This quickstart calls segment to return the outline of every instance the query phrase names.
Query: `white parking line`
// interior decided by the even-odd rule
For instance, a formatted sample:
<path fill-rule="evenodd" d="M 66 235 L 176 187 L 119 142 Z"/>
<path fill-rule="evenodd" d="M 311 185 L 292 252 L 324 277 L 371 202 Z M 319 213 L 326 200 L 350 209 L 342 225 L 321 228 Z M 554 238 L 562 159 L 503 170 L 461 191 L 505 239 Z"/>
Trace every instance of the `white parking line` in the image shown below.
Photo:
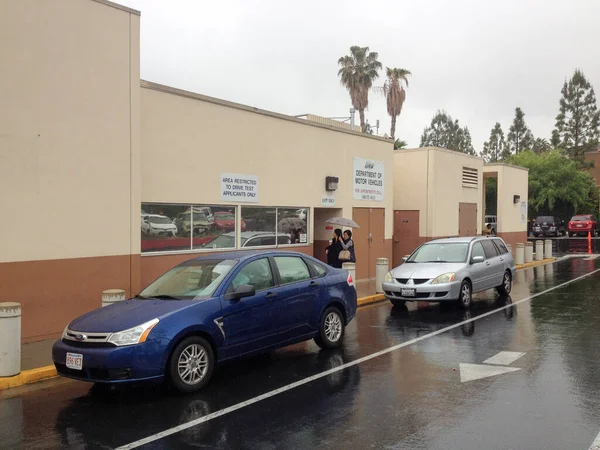
<path fill-rule="evenodd" d="M 600 431 L 591 445 L 589 449 L 590 450 L 600 450 Z"/>
<path fill-rule="evenodd" d="M 259 402 L 322 378 L 334 373 L 394 351 L 414 344 L 424 340 L 441 334 L 469 323 L 486 317 L 519 304 L 529 301 L 540 296 L 591 276 L 600 272 L 600 268 L 586 274 L 520 300 L 488 312 L 427 334 L 393 346 L 350 362 L 292 383 L 223 409 L 214 412 L 194 420 L 187 422 L 120 447 L 116 450 L 133 449 L 169 436 L 198 425 L 204 423 Z"/>

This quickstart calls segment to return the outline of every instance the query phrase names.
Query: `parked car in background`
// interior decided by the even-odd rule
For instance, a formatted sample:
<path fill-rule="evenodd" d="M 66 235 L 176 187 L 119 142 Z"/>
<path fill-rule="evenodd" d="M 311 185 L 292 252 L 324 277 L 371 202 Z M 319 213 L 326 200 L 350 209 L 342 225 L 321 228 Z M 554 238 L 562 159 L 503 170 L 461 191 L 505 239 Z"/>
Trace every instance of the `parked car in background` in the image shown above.
<path fill-rule="evenodd" d="M 286 245 L 291 243 L 291 239 L 288 234 L 278 233 L 277 235 L 273 232 L 265 232 L 248 231 L 240 233 L 241 247 L 256 247 L 265 246 Z M 203 247 L 216 249 L 221 248 L 231 248 L 235 247 L 235 232 L 230 232 L 219 235 L 219 236 L 203 245 Z"/>
<path fill-rule="evenodd" d="M 543 236 L 547 236 L 549 237 L 553 236 L 557 237 L 566 235 L 567 228 L 565 222 L 560 218 L 556 216 L 537 216 L 532 226 L 532 230 L 535 237 Z"/>
<path fill-rule="evenodd" d="M 216 230 L 223 231 L 235 231 L 235 226 L 236 222 L 234 213 L 223 211 L 219 212 L 214 212 L 214 225 Z M 240 224 L 241 228 L 241 232 L 246 230 L 246 222 L 242 219 Z"/>
<path fill-rule="evenodd" d="M 65 328 L 61 338 L 54 345 L 52 351 L 53 362 L 59 375 L 80 380 L 99 383 L 121 383 L 146 380 L 167 380 L 182 392 L 194 392 L 207 385 L 217 364 L 236 358 L 248 356 L 311 339 L 324 349 L 342 346 L 346 327 L 354 317 L 357 309 L 357 294 L 348 271 L 329 267 L 314 258 L 296 252 L 256 251 L 204 255 L 180 264 L 160 277 L 134 298 L 97 309 L 74 319 Z"/>
<path fill-rule="evenodd" d="M 152 214 L 147 214 L 141 216 L 141 229 L 144 234 L 152 236 L 176 236 L 177 232 L 177 227 L 172 220 L 165 216 Z"/>
<path fill-rule="evenodd" d="M 383 287 L 385 297 L 396 306 L 402 305 L 407 301 L 422 301 L 437 302 L 456 301 L 464 308 L 470 308 L 473 294 L 479 292 L 495 288 L 500 295 L 506 296 L 510 294 L 515 271 L 514 260 L 502 238 L 482 236 L 440 239 L 431 241 L 420 246 L 399 266 L 395 268 L 385 276 Z"/>
<path fill-rule="evenodd" d="M 192 231 L 195 234 L 199 234 L 213 228 L 214 224 L 214 219 L 212 215 L 209 215 L 205 212 L 195 212 L 187 212 L 178 214 L 175 223 L 181 235 L 185 236 L 189 236 Z"/>
<path fill-rule="evenodd" d="M 592 236 L 597 237 L 600 231 L 600 224 L 595 216 L 590 214 L 584 214 L 580 215 L 576 215 L 572 217 L 568 224 L 568 232 L 570 236 L 587 236 L 590 232 Z"/>

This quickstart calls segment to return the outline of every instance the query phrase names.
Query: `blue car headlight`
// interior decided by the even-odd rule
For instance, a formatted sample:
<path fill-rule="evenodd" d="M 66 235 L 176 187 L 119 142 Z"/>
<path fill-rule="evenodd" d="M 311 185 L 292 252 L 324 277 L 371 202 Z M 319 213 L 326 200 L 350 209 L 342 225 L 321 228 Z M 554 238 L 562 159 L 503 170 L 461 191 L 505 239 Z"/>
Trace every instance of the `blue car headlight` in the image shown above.
<path fill-rule="evenodd" d="M 133 345 L 145 342 L 152 329 L 158 324 L 159 320 L 157 318 L 138 326 L 125 330 L 111 334 L 107 341 L 117 346 L 122 346 Z"/>

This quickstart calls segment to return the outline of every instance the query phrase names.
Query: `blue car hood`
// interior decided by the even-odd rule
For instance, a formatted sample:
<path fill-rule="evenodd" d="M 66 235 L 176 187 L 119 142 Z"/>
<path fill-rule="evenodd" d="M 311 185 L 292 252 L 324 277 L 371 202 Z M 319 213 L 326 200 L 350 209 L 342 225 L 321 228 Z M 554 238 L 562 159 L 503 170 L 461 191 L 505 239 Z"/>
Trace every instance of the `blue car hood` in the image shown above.
<path fill-rule="evenodd" d="M 83 315 L 71 321 L 69 328 L 74 331 L 87 332 L 116 332 L 132 328 L 152 320 L 156 318 L 161 319 L 171 314 L 193 306 L 204 300 L 167 300 L 145 299 L 130 299 L 97 309 Z"/>

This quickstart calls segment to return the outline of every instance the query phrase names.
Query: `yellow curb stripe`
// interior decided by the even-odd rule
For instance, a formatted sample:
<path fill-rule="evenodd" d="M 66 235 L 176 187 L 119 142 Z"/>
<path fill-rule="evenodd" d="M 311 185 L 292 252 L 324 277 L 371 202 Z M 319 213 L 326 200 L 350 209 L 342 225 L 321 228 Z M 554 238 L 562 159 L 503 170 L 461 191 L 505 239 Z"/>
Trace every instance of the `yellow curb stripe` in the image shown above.
<path fill-rule="evenodd" d="M 553 262 L 557 260 L 557 258 L 547 258 L 549 259 L 544 259 L 540 261 L 534 261 L 530 263 L 526 263 L 521 265 L 516 265 L 515 267 L 517 270 L 522 269 L 538 266 L 547 264 Z"/>
<path fill-rule="evenodd" d="M 359 298 L 357 301 L 358 307 L 378 302 L 385 300 L 385 296 L 382 294 L 375 294 L 377 295 L 366 296 L 368 297 Z"/>
<path fill-rule="evenodd" d="M 11 388 L 33 383 L 47 379 L 56 377 L 57 373 L 54 365 L 23 371 L 18 375 L 11 377 L 0 377 L 0 390 Z"/>

